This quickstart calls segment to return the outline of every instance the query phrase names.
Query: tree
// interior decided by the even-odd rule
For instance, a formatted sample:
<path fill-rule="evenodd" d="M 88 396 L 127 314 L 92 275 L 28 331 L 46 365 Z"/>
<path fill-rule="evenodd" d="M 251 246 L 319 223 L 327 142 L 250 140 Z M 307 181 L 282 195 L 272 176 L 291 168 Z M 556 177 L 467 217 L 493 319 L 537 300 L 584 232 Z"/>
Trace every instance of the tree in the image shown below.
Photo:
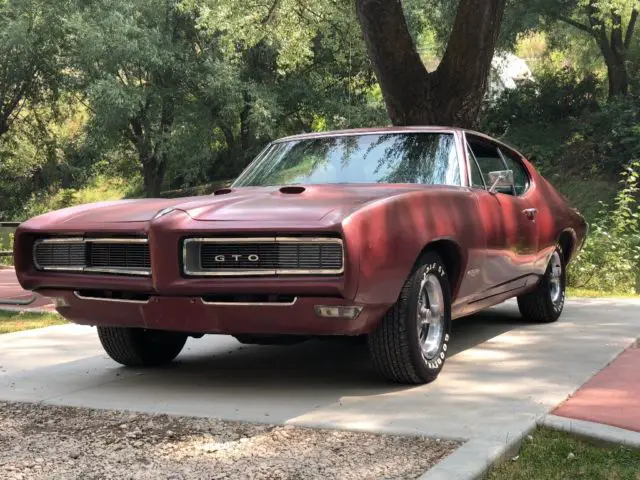
<path fill-rule="evenodd" d="M 505 0 L 460 0 L 452 30 L 443 58 L 435 71 L 428 72 L 419 56 L 413 39 L 409 31 L 400 0 L 356 0 L 356 11 L 376 74 L 381 86 L 389 117 L 395 125 L 430 124 L 439 124 L 469 127 L 474 125 L 485 93 L 489 71 L 505 7 Z"/>
<path fill-rule="evenodd" d="M 169 163 L 185 156 L 197 156 L 210 149 L 211 133 L 201 128 L 201 111 L 191 95 L 195 78 L 203 74 L 203 68 L 216 63 L 205 65 L 199 60 L 198 37 L 192 12 L 180 9 L 178 0 L 109 1 L 92 1 L 73 18 L 75 41 L 74 66 L 78 74 L 76 88 L 86 99 L 92 114 L 88 127 L 88 149 L 99 154 L 114 148 L 126 148 L 135 151 L 146 195 L 159 197 Z"/>
<path fill-rule="evenodd" d="M 384 111 L 376 94 L 377 83 L 360 34 L 354 10 L 345 5 L 323 0 L 312 3 L 305 0 L 280 0 L 269 3 L 240 0 L 207 0 L 182 3 L 183 8 L 192 8 L 197 14 L 200 38 L 209 38 L 209 43 L 202 41 L 199 46 L 207 59 L 224 59 L 224 81 L 201 76 L 196 95 L 209 114 L 209 121 L 223 147 L 217 150 L 209 174 L 210 178 L 230 178 L 238 174 L 263 146 L 273 138 L 303 131 L 379 124 L 385 121 Z"/>
<path fill-rule="evenodd" d="M 28 104 L 34 105 L 43 101 L 54 102 L 58 94 L 61 71 L 61 58 L 65 37 L 61 19 L 66 6 L 65 2 L 58 2 L 51 0 L 22 0 L 18 1 L 0 0 L 0 139 L 6 134 Z"/>
<path fill-rule="evenodd" d="M 548 21 L 559 21 L 571 26 L 594 40 L 607 67 L 609 97 L 624 96 L 629 93 L 630 81 L 628 63 L 630 59 L 629 55 L 632 49 L 640 10 L 640 1 L 636 0 L 535 0 L 517 6 L 519 12 L 526 10 L 536 12 Z"/>
<path fill-rule="evenodd" d="M 318 127 L 345 126 L 350 120 L 358 123 L 379 123 L 379 103 L 369 101 L 376 82 L 358 33 L 354 27 L 356 18 L 337 14 L 324 24 L 315 19 L 316 11 L 281 16 L 282 9 L 298 7 L 296 2 L 278 2 L 278 10 L 252 12 L 253 4 L 233 3 L 234 8 L 216 0 L 192 2 L 173 0 L 109 1 L 101 0 L 84 7 L 72 20 L 76 48 L 73 52 L 77 91 L 84 99 L 91 112 L 84 155 L 90 158 L 103 157 L 110 149 L 134 153 L 147 195 L 156 197 L 164 187 L 178 188 L 236 176 L 266 143 L 275 137 Z M 247 19 L 258 18 L 255 29 Z"/>
<path fill-rule="evenodd" d="M 588 34 L 595 39 L 607 66 L 609 87 L 609 98 L 629 93 L 629 76 L 626 63 L 629 51 L 631 47 L 640 8 L 640 3 L 636 0 L 578 0 L 576 7 L 576 15 L 586 17 L 587 24 L 568 16 L 559 14 L 558 19 L 571 25 Z"/>

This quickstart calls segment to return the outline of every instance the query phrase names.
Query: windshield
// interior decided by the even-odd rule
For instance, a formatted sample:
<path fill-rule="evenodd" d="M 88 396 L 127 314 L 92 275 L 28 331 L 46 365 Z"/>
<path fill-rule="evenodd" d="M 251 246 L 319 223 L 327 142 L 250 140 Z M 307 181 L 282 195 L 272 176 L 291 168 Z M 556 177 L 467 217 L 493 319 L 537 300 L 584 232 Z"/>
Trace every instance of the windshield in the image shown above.
<path fill-rule="evenodd" d="M 234 183 L 233 187 L 254 186 L 270 186 L 300 184 L 372 183 L 403 183 L 460 185 L 460 174 L 454 135 L 443 133 L 392 133 L 321 137 L 312 139 L 275 142 L 266 149 Z"/>

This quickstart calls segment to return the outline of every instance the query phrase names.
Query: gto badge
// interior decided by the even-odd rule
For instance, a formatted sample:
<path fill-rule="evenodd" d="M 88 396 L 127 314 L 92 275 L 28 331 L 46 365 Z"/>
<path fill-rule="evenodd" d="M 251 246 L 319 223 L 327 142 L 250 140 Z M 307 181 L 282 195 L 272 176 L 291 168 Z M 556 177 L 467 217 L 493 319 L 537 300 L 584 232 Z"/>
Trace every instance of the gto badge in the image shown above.
<path fill-rule="evenodd" d="M 244 256 L 239 254 L 235 254 L 231 255 L 216 255 L 213 260 L 218 263 L 224 263 L 228 261 L 233 261 L 238 262 L 245 259 L 251 262 L 258 262 L 260 257 L 256 254 L 252 254 Z"/>

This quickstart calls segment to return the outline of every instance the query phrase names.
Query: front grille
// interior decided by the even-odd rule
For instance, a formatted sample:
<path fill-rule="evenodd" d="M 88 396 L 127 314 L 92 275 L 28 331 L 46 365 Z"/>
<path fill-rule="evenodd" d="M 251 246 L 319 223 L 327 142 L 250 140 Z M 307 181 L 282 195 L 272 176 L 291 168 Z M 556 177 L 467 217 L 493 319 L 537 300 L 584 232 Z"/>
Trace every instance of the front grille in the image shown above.
<path fill-rule="evenodd" d="M 188 275 L 216 275 L 220 276 L 231 275 L 281 275 L 308 274 L 335 275 L 343 272 L 344 264 L 343 245 L 342 240 L 335 238 L 274 237 L 253 239 L 235 238 L 198 238 L 184 240 L 184 272 Z"/>
<path fill-rule="evenodd" d="M 103 243 L 93 243 L 88 243 L 89 259 L 89 266 L 92 268 L 120 268 L 136 270 L 145 269 L 150 269 L 150 258 L 148 244 L 125 244 Z"/>
<path fill-rule="evenodd" d="M 40 269 L 55 268 L 83 268 L 86 263 L 85 245 L 82 243 L 70 243 L 38 242 L 34 247 L 34 257 L 35 263 Z"/>
<path fill-rule="evenodd" d="M 39 270 L 48 271 L 46 270 L 77 272 L 86 272 L 150 276 L 150 258 L 147 240 L 139 238 L 52 238 L 35 241 L 33 255 L 34 266 Z"/>
<path fill-rule="evenodd" d="M 215 269 L 252 269 L 256 268 L 267 269 L 276 269 L 278 264 L 278 245 L 273 242 L 267 243 L 256 242 L 249 244 L 205 243 L 200 246 L 200 262 L 202 269 L 208 270 Z"/>

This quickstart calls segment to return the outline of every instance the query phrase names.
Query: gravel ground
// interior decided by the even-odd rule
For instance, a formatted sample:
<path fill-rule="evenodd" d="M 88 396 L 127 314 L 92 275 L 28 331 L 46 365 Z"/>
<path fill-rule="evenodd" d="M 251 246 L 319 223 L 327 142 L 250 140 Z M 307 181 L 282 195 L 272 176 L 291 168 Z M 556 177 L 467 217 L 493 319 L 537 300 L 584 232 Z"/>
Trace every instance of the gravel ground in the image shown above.
<path fill-rule="evenodd" d="M 407 479 L 419 477 L 424 471 L 457 448 L 458 443 L 415 437 L 385 436 L 361 433 L 230 422 L 209 419 L 146 414 L 0 402 L 0 478 L 4 480 L 31 479 L 172 479 L 378 479 L 382 478 Z"/>

